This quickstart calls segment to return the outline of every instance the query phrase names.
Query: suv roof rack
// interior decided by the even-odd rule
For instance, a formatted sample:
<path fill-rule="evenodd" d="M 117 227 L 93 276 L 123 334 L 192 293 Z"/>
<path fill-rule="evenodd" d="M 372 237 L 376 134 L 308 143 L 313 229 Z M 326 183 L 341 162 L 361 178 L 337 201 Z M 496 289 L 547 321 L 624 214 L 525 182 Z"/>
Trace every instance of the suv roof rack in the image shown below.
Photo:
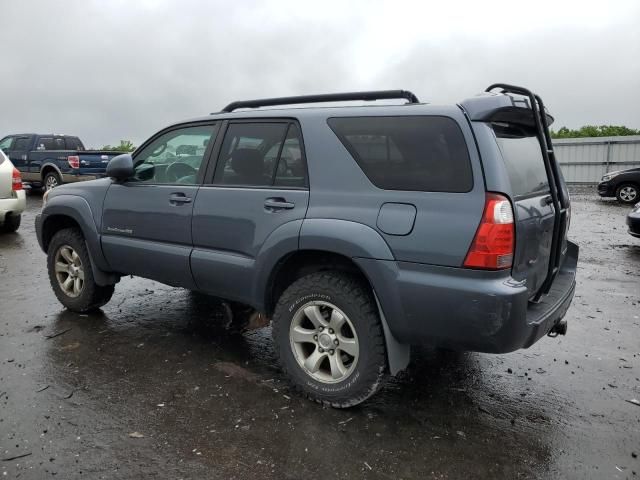
<path fill-rule="evenodd" d="M 568 201 L 561 182 L 562 175 L 557 162 L 549 129 L 549 119 L 543 102 L 540 96 L 523 87 L 498 83 L 489 86 L 485 91 L 490 92 L 495 89 L 500 89 L 503 94 L 514 94 L 523 96 L 529 101 L 527 107 L 533 110 L 534 124 L 542 152 L 546 171 L 550 181 L 551 202 L 554 207 L 555 221 L 548 272 L 544 283 L 534 299 L 534 303 L 538 301 L 543 293 L 548 293 L 552 283 L 560 268 L 562 253 L 562 236 L 565 231 L 568 220 Z"/>
<path fill-rule="evenodd" d="M 368 101 L 384 99 L 397 99 L 404 98 L 411 104 L 419 103 L 417 96 L 410 91 L 404 90 L 383 90 L 381 91 L 372 91 L 311 95 L 271 98 L 232 102 L 222 109 L 222 112 L 231 112 L 240 108 L 256 108 L 266 106 L 286 105 L 312 103 L 349 101 L 354 101 L 361 100 Z"/>

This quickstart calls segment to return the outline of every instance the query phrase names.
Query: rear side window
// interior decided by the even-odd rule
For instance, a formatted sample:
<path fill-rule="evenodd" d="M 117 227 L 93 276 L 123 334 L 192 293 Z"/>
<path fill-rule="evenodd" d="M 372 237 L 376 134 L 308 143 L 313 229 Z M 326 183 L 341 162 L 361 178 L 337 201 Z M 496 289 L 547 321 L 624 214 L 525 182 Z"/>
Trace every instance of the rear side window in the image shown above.
<path fill-rule="evenodd" d="M 64 139 L 65 145 L 65 149 L 70 150 L 83 151 L 84 149 L 82 144 L 78 138 L 76 137 L 65 137 Z"/>
<path fill-rule="evenodd" d="M 493 128 L 510 180 L 514 196 L 518 197 L 532 195 L 538 193 L 543 194 L 549 192 L 549 184 L 540 144 L 534 130 L 511 126 L 494 124 Z"/>
<path fill-rule="evenodd" d="M 252 123 L 231 123 L 226 132 L 218 160 L 218 165 L 214 177 L 214 184 L 256 187 L 267 187 L 271 186 L 287 188 L 302 188 L 306 186 L 306 170 L 302 152 L 299 130 L 295 124 L 281 123 Z"/>
<path fill-rule="evenodd" d="M 432 116 L 411 116 L 330 118 L 328 124 L 356 161 L 371 182 L 381 189 L 391 190 L 458 192 L 466 192 L 472 189 L 473 179 L 469 155 L 462 132 L 454 120 L 446 117 Z"/>
<path fill-rule="evenodd" d="M 53 137 L 40 137 L 38 140 L 36 148 L 38 150 L 57 150 L 56 145 Z"/>

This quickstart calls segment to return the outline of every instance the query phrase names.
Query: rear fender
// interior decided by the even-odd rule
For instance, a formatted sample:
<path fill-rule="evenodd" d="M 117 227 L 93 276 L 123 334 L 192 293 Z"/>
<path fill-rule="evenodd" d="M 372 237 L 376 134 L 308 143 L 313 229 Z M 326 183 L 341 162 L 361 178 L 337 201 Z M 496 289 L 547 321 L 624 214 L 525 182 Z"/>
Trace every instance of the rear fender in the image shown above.
<path fill-rule="evenodd" d="M 331 219 L 304 219 L 300 234 L 300 249 L 319 250 L 333 252 L 353 259 L 367 278 L 373 289 L 380 316 L 384 334 L 390 373 L 393 375 L 406 368 L 410 360 L 410 346 L 399 342 L 393 334 L 394 324 L 399 321 L 403 321 L 403 314 L 398 295 L 394 295 L 395 285 L 391 284 L 385 287 L 385 281 L 394 278 L 397 273 L 389 269 L 388 262 L 379 262 L 375 260 L 395 260 L 390 248 L 378 232 L 370 227 L 360 223 L 343 220 Z"/>

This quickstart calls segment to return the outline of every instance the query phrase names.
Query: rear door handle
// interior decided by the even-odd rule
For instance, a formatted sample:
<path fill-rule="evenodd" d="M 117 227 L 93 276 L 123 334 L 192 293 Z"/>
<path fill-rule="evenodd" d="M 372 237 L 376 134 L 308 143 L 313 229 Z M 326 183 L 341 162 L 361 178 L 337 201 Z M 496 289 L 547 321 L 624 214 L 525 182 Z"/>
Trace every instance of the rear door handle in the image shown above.
<path fill-rule="evenodd" d="M 191 203 L 192 199 L 191 197 L 188 197 L 182 193 L 174 193 L 169 196 L 169 202 L 173 205 L 179 205 L 184 204 Z"/>
<path fill-rule="evenodd" d="M 294 203 L 286 201 L 283 197 L 273 197 L 265 199 L 264 205 L 265 209 L 269 211 L 276 211 L 286 209 L 292 209 L 296 206 Z"/>

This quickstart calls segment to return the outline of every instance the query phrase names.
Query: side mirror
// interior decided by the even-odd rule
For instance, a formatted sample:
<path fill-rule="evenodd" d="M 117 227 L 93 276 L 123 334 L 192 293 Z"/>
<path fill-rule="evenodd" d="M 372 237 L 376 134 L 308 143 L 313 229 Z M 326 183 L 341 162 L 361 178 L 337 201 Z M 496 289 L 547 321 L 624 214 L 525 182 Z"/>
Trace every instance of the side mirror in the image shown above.
<path fill-rule="evenodd" d="M 134 172 L 132 156 L 129 154 L 121 154 L 111 159 L 108 164 L 106 170 L 106 175 L 118 181 L 123 181 L 133 176 Z"/>

